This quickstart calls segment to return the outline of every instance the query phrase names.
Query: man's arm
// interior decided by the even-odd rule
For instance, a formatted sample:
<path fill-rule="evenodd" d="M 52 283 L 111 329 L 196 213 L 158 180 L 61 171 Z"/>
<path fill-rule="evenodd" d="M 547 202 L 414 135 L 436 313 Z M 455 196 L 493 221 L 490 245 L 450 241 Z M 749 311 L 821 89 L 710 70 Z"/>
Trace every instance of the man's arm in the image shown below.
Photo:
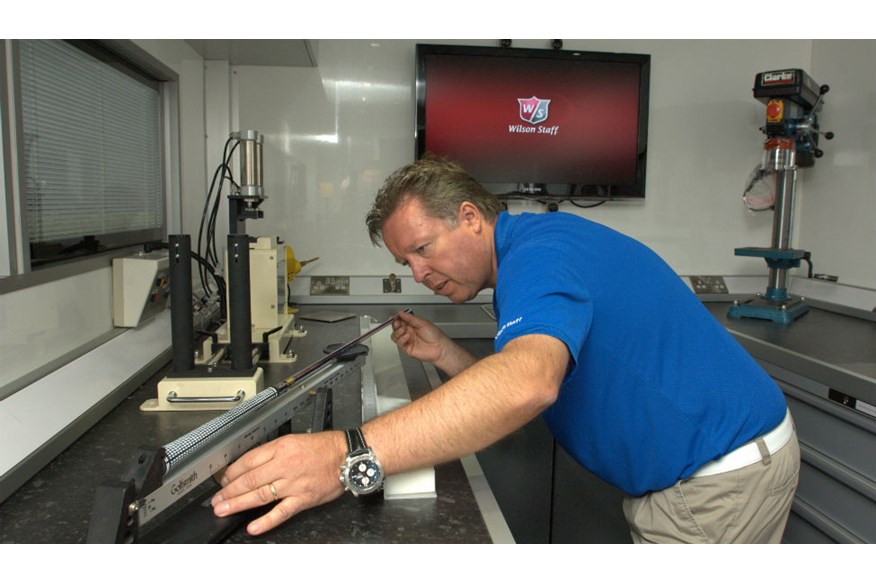
<path fill-rule="evenodd" d="M 458 374 L 440 387 L 407 406 L 370 421 L 362 427 L 366 440 L 378 455 L 388 474 L 439 464 L 480 450 L 523 426 L 555 401 L 569 363 L 568 350 L 563 342 L 547 335 L 528 335 L 509 342 L 501 352 L 482 359 Z"/>
<path fill-rule="evenodd" d="M 501 352 L 482 359 L 422 398 L 373 420 L 362 426 L 366 441 L 377 454 L 388 475 L 438 464 L 482 449 L 522 426 L 555 401 L 569 363 L 569 355 L 565 344 L 550 336 L 528 335 L 509 342 Z M 223 487 L 212 499 L 215 514 L 224 516 L 273 502 L 275 491 L 280 501 L 266 514 L 249 524 L 248 532 L 254 535 L 270 530 L 302 510 L 330 501 L 344 493 L 338 478 L 340 467 L 346 457 L 346 445 L 342 432 L 323 432 L 317 434 L 287 435 L 250 451 L 227 469 L 221 481 Z"/>

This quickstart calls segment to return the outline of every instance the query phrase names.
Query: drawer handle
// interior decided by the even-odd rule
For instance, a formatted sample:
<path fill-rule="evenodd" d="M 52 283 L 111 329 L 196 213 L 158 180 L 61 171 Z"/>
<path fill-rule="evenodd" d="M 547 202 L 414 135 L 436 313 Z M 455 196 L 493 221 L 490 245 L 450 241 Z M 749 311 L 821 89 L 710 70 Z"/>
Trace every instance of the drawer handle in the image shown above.
<path fill-rule="evenodd" d="M 169 392 L 167 396 L 167 402 L 172 403 L 219 403 L 238 402 L 242 400 L 245 395 L 244 390 L 239 390 L 235 396 L 218 396 L 212 397 L 208 396 L 198 397 L 179 397 L 175 391 Z"/>

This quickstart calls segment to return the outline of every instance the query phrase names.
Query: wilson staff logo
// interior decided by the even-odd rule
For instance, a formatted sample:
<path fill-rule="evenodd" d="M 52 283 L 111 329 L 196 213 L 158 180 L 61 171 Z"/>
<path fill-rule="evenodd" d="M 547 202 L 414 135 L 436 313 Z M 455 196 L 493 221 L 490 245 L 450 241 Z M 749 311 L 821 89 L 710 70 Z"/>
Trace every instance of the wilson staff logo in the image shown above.
<path fill-rule="evenodd" d="M 559 131 L 559 125 L 547 126 L 539 125 L 548 119 L 549 106 L 551 101 L 550 99 L 541 99 L 534 96 L 527 99 L 518 98 L 519 106 L 519 118 L 530 125 L 522 124 L 509 124 L 508 129 L 509 133 L 533 135 L 543 135 L 556 136 Z"/>
<path fill-rule="evenodd" d="M 534 96 L 527 99 L 518 98 L 520 108 L 519 115 L 522 120 L 531 124 L 537 124 L 546 121 L 548 117 L 549 106 L 551 100 L 547 99 L 540 99 Z"/>

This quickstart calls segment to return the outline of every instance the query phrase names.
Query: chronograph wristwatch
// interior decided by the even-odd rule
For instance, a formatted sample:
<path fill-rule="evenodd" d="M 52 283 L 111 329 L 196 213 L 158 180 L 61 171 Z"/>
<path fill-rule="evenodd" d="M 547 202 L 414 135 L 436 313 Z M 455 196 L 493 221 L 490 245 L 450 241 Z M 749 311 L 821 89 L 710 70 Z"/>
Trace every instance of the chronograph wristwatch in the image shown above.
<path fill-rule="evenodd" d="M 384 474 L 383 468 L 376 455 L 366 444 L 360 428 L 345 431 L 348 450 L 345 462 L 341 467 L 340 480 L 351 493 L 356 496 L 371 494 L 379 490 L 383 486 Z"/>

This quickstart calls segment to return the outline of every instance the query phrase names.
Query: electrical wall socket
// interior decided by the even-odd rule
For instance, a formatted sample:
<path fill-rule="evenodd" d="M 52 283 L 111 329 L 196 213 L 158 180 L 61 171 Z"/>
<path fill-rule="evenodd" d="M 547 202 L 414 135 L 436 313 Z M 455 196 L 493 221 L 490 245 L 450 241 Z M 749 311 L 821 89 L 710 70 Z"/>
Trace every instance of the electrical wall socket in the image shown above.
<path fill-rule="evenodd" d="M 694 292 L 697 294 L 728 294 L 728 290 L 725 282 L 723 276 L 689 276 L 690 281 Z"/>
<path fill-rule="evenodd" d="M 350 292 L 350 276 L 312 276 L 310 282 L 310 293 L 312 296 L 331 295 L 349 296 Z"/>

